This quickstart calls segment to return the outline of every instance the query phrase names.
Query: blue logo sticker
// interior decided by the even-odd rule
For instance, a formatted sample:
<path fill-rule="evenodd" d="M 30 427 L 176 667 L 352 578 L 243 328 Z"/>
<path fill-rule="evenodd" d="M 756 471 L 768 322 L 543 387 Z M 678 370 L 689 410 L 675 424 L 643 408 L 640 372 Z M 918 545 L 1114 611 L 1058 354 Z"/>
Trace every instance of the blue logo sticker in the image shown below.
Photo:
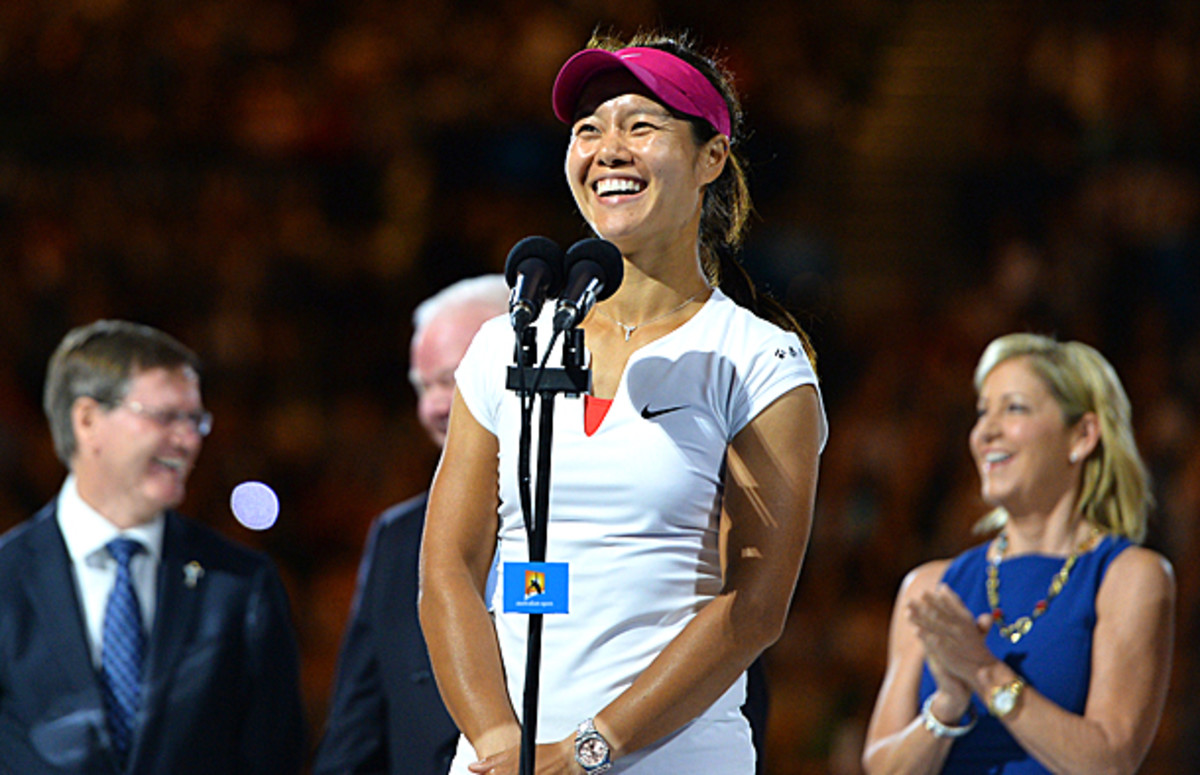
<path fill-rule="evenodd" d="M 567 563 L 504 562 L 503 567 L 503 582 L 504 586 L 503 609 L 505 613 L 542 614 L 569 613 L 569 576 Z"/>

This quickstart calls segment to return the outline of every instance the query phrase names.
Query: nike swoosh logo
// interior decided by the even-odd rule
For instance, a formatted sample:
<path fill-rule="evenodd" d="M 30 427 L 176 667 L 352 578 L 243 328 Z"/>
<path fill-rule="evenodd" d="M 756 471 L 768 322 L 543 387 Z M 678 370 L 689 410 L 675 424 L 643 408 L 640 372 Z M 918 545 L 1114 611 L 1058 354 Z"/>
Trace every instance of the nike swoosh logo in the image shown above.
<path fill-rule="evenodd" d="M 686 405 L 683 405 L 668 407 L 661 409 L 651 410 L 648 404 L 641 409 L 641 416 L 645 419 L 649 420 L 666 414 L 686 408 Z"/>

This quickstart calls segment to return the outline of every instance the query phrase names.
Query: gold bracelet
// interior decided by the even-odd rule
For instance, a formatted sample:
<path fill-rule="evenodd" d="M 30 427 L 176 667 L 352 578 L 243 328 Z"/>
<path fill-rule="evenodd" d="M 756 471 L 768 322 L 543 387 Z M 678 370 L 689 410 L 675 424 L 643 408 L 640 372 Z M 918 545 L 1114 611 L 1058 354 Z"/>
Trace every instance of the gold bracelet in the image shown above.
<path fill-rule="evenodd" d="M 934 694 L 931 694 L 925 701 L 921 710 L 921 717 L 924 727 L 937 737 L 942 738 L 956 738 L 965 735 L 975 727 L 978 719 L 972 706 L 968 706 L 969 721 L 965 724 L 960 726 L 953 726 L 945 724 L 935 717 L 931 710 Z"/>

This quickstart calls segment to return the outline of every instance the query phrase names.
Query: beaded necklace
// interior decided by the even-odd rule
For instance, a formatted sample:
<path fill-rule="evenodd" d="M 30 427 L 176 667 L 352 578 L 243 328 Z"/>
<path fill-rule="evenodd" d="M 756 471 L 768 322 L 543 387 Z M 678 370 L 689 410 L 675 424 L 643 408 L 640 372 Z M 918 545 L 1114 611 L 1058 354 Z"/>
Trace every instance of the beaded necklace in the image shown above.
<path fill-rule="evenodd" d="M 1019 618 L 1011 624 L 1007 624 L 1000 604 L 999 593 L 999 566 L 1008 547 L 1007 532 L 1002 532 L 997 539 L 996 552 L 988 561 L 986 587 L 988 603 L 996 625 L 1001 636 L 1016 645 L 1030 630 L 1035 620 L 1045 613 L 1051 603 L 1062 590 L 1079 555 L 1086 550 L 1101 534 L 1094 527 L 1090 534 L 1079 545 L 1075 547 L 1051 581 L 1046 596 L 1035 604 L 1030 614 Z"/>

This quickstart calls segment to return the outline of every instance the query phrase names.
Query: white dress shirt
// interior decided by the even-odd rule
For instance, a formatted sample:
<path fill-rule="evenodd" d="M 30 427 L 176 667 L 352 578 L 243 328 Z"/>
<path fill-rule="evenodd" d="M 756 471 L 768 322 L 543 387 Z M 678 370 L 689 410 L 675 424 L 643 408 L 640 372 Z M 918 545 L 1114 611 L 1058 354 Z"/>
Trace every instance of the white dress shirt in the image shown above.
<path fill-rule="evenodd" d="M 71 559 L 76 588 L 81 602 L 94 666 L 100 668 L 103 622 L 107 601 L 116 578 L 117 562 L 107 551 L 106 544 L 120 535 L 142 543 L 144 550 L 131 559 L 131 575 L 141 610 L 143 626 L 149 635 L 154 621 L 157 584 L 157 571 L 161 558 L 165 518 L 161 513 L 148 523 L 122 531 L 80 498 L 74 475 L 67 477 L 58 497 L 57 521 Z"/>

